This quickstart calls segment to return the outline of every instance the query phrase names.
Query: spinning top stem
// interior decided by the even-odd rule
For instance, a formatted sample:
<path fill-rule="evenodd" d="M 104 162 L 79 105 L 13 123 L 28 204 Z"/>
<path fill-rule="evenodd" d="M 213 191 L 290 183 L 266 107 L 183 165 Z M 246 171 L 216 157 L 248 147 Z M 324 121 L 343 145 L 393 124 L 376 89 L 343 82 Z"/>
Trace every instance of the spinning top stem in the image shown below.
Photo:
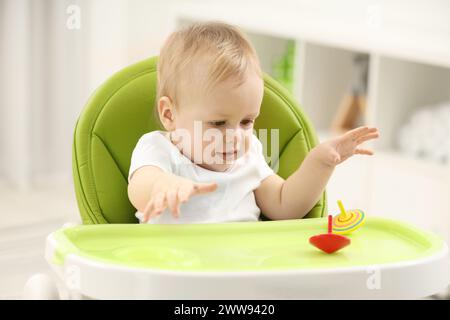
<path fill-rule="evenodd" d="M 349 216 L 346 211 L 341 201 L 339 199 L 338 202 L 337 200 L 338 204 L 338 205 L 340 209 L 342 218 L 342 221 L 346 221 L 349 217 Z"/>
<path fill-rule="evenodd" d="M 333 217 L 332 215 L 328 215 L 328 234 L 331 234 L 332 232 L 332 221 Z"/>

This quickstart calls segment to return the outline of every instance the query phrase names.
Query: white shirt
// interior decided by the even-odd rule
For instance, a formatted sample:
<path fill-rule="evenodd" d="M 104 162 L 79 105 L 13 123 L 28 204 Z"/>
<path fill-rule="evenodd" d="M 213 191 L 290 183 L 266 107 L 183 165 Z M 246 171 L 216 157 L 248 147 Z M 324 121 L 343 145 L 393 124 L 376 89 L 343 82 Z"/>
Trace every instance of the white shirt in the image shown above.
<path fill-rule="evenodd" d="M 132 155 L 128 178 L 128 183 L 134 171 L 143 166 L 150 165 L 156 166 L 167 172 L 198 182 L 216 182 L 218 187 L 214 192 L 192 196 L 187 202 L 180 204 L 180 215 L 176 219 L 167 207 L 160 215 L 151 219 L 148 223 L 155 224 L 208 223 L 230 222 L 237 221 L 255 221 L 259 220 L 260 210 L 256 204 L 253 191 L 260 185 L 262 180 L 275 173 L 265 161 L 262 151 L 262 144 L 254 134 L 252 136 L 249 150 L 239 158 L 224 172 L 213 171 L 201 167 L 182 154 L 178 148 L 165 136 L 163 131 L 155 131 L 144 134 L 138 141 Z M 142 213 L 138 211 L 135 216 L 141 221 Z"/>

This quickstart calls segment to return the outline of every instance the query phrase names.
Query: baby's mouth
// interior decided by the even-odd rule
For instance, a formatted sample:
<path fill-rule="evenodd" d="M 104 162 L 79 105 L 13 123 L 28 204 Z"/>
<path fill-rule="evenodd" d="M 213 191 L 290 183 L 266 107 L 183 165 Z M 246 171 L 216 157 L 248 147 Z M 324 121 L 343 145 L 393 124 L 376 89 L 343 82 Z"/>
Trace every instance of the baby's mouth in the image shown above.
<path fill-rule="evenodd" d="M 238 151 L 236 150 L 232 151 L 226 152 L 219 152 L 218 154 L 224 158 L 224 159 L 228 159 L 233 158 L 237 155 Z"/>

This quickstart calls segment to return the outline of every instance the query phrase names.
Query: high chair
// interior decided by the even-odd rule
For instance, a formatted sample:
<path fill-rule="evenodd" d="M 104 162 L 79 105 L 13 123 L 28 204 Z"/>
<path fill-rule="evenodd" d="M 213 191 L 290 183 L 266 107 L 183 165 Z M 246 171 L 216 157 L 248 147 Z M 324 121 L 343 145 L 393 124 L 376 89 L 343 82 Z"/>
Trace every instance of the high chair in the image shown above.
<path fill-rule="evenodd" d="M 115 74 L 93 93 L 77 122 L 73 141 L 73 175 L 77 200 L 83 225 L 65 226 L 47 237 L 46 258 L 71 297 L 101 299 L 250 299 L 418 298 L 432 294 L 448 286 L 448 248 L 439 237 L 403 223 L 385 219 L 369 217 L 365 226 L 351 235 L 352 245 L 333 255 L 327 255 L 308 244 L 308 237 L 326 230 L 326 192 L 305 217 L 314 219 L 181 225 L 139 225 L 134 215 L 136 211 L 127 198 L 127 179 L 132 150 L 143 134 L 160 128 L 154 118 L 157 56 L 127 67 Z M 268 75 L 264 75 L 264 95 L 260 115 L 255 124 L 256 129 L 268 129 L 269 144 L 266 154 L 270 154 L 270 131 L 279 129 L 279 161 L 269 164 L 285 179 L 298 168 L 307 153 L 319 142 L 310 120 L 286 90 Z M 33 292 L 44 297 L 50 291 L 49 282 L 29 281 L 26 292 Z"/>

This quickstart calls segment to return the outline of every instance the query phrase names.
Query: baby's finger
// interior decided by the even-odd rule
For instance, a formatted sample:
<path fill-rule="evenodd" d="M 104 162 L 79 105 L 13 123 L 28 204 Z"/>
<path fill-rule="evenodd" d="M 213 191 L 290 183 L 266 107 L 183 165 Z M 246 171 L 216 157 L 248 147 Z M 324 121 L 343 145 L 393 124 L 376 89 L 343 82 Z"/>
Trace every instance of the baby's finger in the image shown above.
<path fill-rule="evenodd" d="M 172 213 L 175 217 L 178 217 L 179 213 L 179 207 L 178 192 L 178 188 L 176 188 L 176 189 L 168 191 L 167 195 L 168 205 Z"/>
<path fill-rule="evenodd" d="M 151 197 L 147 203 L 146 207 L 144 208 L 142 221 L 145 222 L 147 222 L 149 218 L 149 216 L 152 210 L 153 206 L 153 197 Z"/>
<path fill-rule="evenodd" d="M 217 188 L 217 184 L 215 183 L 197 183 L 195 184 L 194 184 L 192 193 L 193 195 L 198 194 L 202 194 L 212 192 L 216 190 Z"/>
<path fill-rule="evenodd" d="M 150 220 L 152 218 L 156 216 L 162 212 L 167 206 L 166 202 L 166 196 L 164 192 L 159 192 L 155 195 L 154 200 L 153 209 L 152 209 L 148 219 Z"/>
<path fill-rule="evenodd" d="M 369 127 L 365 126 L 361 126 L 363 127 L 360 127 L 353 129 L 349 131 L 344 135 L 346 135 L 350 137 L 354 140 L 355 140 L 360 136 L 367 133 L 370 130 Z"/>
<path fill-rule="evenodd" d="M 357 148 L 354 153 L 357 154 L 373 155 L 374 154 L 372 150 L 364 149 Z"/>
<path fill-rule="evenodd" d="M 163 205 L 165 201 L 165 193 L 163 192 L 159 192 L 155 197 L 154 206 L 156 209 L 160 209 Z"/>
<path fill-rule="evenodd" d="M 375 133 L 368 134 L 366 135 L 361 137 L 356 140 L 357 144 L 360 144 L 368 140 L 374 139 L 379 137 L 379 133 L 377 132 Z"/>

